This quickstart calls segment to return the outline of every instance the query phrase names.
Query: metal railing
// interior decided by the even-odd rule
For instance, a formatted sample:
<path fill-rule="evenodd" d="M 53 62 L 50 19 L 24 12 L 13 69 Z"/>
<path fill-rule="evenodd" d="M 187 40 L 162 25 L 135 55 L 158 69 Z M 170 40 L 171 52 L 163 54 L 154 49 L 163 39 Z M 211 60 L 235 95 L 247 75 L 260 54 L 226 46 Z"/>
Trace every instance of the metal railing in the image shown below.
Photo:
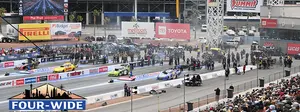
<path fill-rule="evenodd" d="M 193 108 L 197 108 L 201 106 L 204 106 L 212 102 L 216 101 L 215 98 L 216 97 L 215 92 L 213 92 L 211 93 L 186 102 L 191 103 L 192 103 L 193 107 Z M 238 94 L 242 92 L 244 92 L 248 90 L 259 86 L 257 82 L 257 79 L 255 79 L 250 81 L 234 86 L 234 93 L 232 94 Z M 282 78 L 286 77 L 285 69 L 283 67 L 283 70 L 279 72 L 273 73 L 264 77 L 263 76 L 264 82 L 264 84 L 272 82 Z M 179 104 L 175 105 L 168 108 L 160 109 L 160 111 L 158 112 L 182 112 L 184 108 L 183 106 L 184 106 L 183 102 Z M 300 72 L 300 66 L 296 66 L 298 67 L 289 68 L 290 72 L 290 74 L 294 74 L 298 72 Z M 227 90 L 221 90 L 219 99 L 225 99 L 227 94 Z M 187 110 L 187 104 L 185 104 L 185 109 Z M 279 83 L 278 81 L 275 83 Z"/>

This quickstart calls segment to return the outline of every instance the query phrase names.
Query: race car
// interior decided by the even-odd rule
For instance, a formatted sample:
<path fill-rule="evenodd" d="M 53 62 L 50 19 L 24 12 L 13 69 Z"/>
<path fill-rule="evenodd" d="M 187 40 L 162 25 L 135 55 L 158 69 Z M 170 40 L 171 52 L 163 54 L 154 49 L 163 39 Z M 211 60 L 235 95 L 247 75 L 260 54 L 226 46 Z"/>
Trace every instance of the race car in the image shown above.
<path fill-rule="evenodd" d="M 120 68 L 114 68 L 116 69 L 108 73 L 108 76 L 111 77 L 116 77 L 120 76 L 129 75 L 130 69 L 129 65 L 128 64 L 124 64 L 123 66 L 122 64 Z"/>
<path fill-rule="evenodd" d="M 178 69 L 169 69 L 164 71 L 163 71 L 157 76 L 157 80 L 164 80 L 177 79 L 181 73 L 182 72 Z"/>
<path fill-rule="evenodd" d="M 54 68 L 53 74 L 54 73 L 59 73 L 63 72 L 74 71 L 77 67 L 77 66 L 69 62 L 65 63 L 62 65 L 62 66 Z"/>
<path fill-rule="evenodd" d="M 23 63 L 20 65 L 15 67 L 14 70 L 29 70 L 36 69 L 40 63 L 41 62 L 35 61 L 34 60 L 30 66 L 29 65 L 28 63 Z"/>

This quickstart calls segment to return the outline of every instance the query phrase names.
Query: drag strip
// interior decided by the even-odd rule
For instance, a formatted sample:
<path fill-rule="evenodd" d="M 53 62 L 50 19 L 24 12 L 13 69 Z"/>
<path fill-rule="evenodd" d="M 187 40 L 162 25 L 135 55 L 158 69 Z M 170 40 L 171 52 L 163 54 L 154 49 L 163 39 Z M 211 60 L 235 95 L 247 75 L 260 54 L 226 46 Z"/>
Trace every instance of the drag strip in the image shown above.
<path fill-rule="evenodd" d="M 15 79 L 22 78 L 26 78 L 31 76 L 42 75 L 46 75 L 50 73 L 47 73 L 43 72 L 45 73 L 41 73 L 25 74 L 14 74 L 11 76 L 0 76 L 0 81 L 12 80 Z M 83 65 L 79 65 L 79 67 L 75 70 L 81 70 L 90 68 L 103 66 L 116 65 L 114 64 L 110 63 L 112 64 L 108 64 L 102 65 L 104 64 L 95 65 L 89 64 Z M 63 64 L 64 63 L 66 62 L 61 62 L 59 63 L 51 64 L 47 64 L 47 66 L 44 66 L 44 68 L 51 67 L 57 67 Z M 14 69 L 10 70 L 10 71 L 14 71 L 11 73 L 16 72 L 18 71 L 16 70 L 12 70 Z M 4 75 L 5 73 L 6 72 L 2 73 Z M 41 68 L 42 68 L 42 67 L 38 67 Z"/>
<path fill-rule="evenodd" d="M 156 78 L 152 79 L 137 81 L 123 81 L 110 84 L 106 82 L 111 79 L 111 77 L 107 77 L 107 74 L 103 75 L 97 75 L 89 77 L 83 78 L 75 78 L 70 80 L 62 81 L 58 81 L 52 82 L 50 83 L 56 86 L 60 86 L 61 84 L 66 88 L 64 89 L 70 90 L 70 91 L 85 97 L 90 96 L 102 94 L 106 93 L 123 89 L 124 82 L 125 84 L 126 82 L 129 86 L 134 85 L 140 86 L 159 82 L 162 80 L 156 80 Z M 7 105 L 8 103 L 6 102 L 7 98 L 12 97 L 12 95 L 24 92 L 24 89 L 29 89 L 29 85 L 25 86 L 19 87 L 5 88 L 4 88 L 0 90 L 0 95 L 2 96 L 0 99 L 0 107 L 2 107 L 2 105 Z M 156 66 L 144 68 L 137 69 L 132 73 L 135 74 L 141 75 L 143 74 L 155 72 L 160 71 L 167 69 L 174 66 L 164 65 L 166 66 Z M 203 69 L 199 71 L 194 72 L 201 73 L 213 72 L 210 70 Z M 215 71 L 222 70 L 224 69 L 219 66 L 215 67 Z M 36 87 L 42 84 L 35 84 L 32 86 Z M 182 74 L 181 77 L 183 76 Z M 117 78 L 112 78 L 115 79 Z"/>

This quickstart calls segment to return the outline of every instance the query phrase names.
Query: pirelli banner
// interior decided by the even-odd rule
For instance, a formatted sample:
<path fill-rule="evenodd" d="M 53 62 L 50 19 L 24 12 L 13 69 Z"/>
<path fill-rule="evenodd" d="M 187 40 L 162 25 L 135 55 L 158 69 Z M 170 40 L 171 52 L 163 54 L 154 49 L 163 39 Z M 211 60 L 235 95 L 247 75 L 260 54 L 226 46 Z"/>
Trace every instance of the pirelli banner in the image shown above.
<path fill-rule="evenodd" d="M 51 40 L 50 29 L 50 24 L 19 24 L 19 31 L 23 33 L 28 39 L 33 40 Z M 23 35 L 19 34 L 19 41 L 27 41 L 27 40 Z"/>

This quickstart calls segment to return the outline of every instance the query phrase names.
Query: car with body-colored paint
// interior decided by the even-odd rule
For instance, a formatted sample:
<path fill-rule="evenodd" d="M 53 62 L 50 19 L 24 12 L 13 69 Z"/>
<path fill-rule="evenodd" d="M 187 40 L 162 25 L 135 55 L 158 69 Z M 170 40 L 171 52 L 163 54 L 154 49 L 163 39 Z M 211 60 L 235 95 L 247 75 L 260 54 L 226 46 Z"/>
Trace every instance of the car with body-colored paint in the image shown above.
<path fill-rule="evenodd" d="M 69 62 L 65 63 L 61 66 L 54 68 L 53 74 L 54 73 L 58 73 L 65 72 L 74 71 L 77 67 L 77 66 Z"/>
<path fill-rule="evenodd" d="M 15 67 L 14 70 L 29 70 L 36 69 L 40 63 L 39 61 L 32 61 L 32 63 L 30 64 L 26 63 L 22 63 L 22 64 Z"/>
<path fill-rule="evenodd" d="M 116 77 L 120 76 L 129 75 L 130 70 L 130 66 L 128 64 L 125 64 L 121 65 L 122 66 L 115 68 L 112 72 L 111 70 L 108 74 L 109 77 Z"/>
<path fill-rule="evenodd" d="M 160 73 L 157 77 L 157 80 L 166 80 L 177 79 L 180 75 L 182 71 L 181 71 L 178 69 L 169 69 L 161 72 Z"/>

